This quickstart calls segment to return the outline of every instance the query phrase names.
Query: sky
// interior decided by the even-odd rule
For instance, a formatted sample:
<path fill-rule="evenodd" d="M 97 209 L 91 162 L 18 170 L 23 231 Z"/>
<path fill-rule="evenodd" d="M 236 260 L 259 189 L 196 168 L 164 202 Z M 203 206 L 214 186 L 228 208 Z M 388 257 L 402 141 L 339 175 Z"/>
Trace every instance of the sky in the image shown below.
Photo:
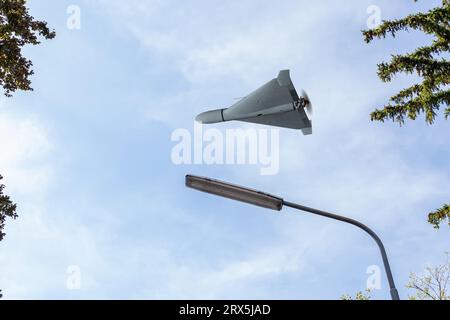
<path fill-rule="evenodd" d="M 0 286 L 6 299 L 339 299 L 342 294 L 364 291 L 374 268 L 381 274 L 380 286 L 372 292 L 373 299 L 389 299 L 389 291 L 378 249 L 370 236 L 352 226 L 286 208 L 280 213 L 196 192 L 183 186 L 186 173 L 220 179 L 275 194 L 288 200 L 361 220 L 379 234 L 386 247 L 401 298 L 413 293 L 405 288 L 410 272 L 420 273 L 426 265 L 442 263 L 450 246 L 447 227 L 435 230 L 427 222 L 427 213 L 448 201 L 450 186 L 448 137 L 450 129 L 441 112 L 433 125 L 426 125 L 423 115 L 403 126 L 390 122 L 370 122 L 370 112 L 387 102 L 389 96 L 418 80 L 413 76 L 398 75 L 391 84 L 382 83 L 376 76 L 376 65 L 396 53 L 405 53 L 430 42 L 430 38 L 414 31 L 366 44 L 360 30 L 366 29 L 376 8 L 382 19 L 394 19 L 439 5 L 440 1 L 329 1 L 247 1 L 89 0 L 29 0 L 30 13 L 37 18 L 45 20 L 57 31 L 57 38 L 23 51 L 34 62 L 33 92 L 17 92 L 13 98 L 0 97 L 0 169 L 8 193 L 18 205 L 19 220 L 6 222 L 6 239 L 0 243 Z M 174 130 L 184 129 L 194 133 L 194 118 L 199 112 L 228 106 L 277 75 L 281 69 L 290 69 L 295 87 L 305 89 L 314 105 L 313 134 L 305 137 L 297 130 L 279 129 L 279 169 L 275 175 L 261 175 L 259 165 L 204 164 L 176 165 L 170 157 L 176 142 L 171 140 Z M 263 126 L 232 122 L 209 126 L 225 133 L 227 129 L 268 129 Z M 73 21 L 79 11 L 79 28 Z"/>

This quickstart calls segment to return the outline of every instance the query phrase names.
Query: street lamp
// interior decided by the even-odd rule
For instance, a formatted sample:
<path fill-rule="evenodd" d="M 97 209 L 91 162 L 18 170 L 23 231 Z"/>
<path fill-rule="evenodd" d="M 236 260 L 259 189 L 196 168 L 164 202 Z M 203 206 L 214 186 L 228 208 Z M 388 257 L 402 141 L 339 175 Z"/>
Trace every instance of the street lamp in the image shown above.
<path fill-rule="evenodd" d="M 285 206 L 333 219 L 348 223 L 356 226 L 368 233 L 373 238 L 377 244 L 381 253 L 382 258 L 390 288 L 390 293 L 393 300 L 400 300 L 394 281 L 384 246 L 380 238 L 369 228 L 358 221 L 345 217 L 301 205 L 286 201 L 279 197 L 255 190 L 212 179 L 190 175 L 186 175 L 186 186 L 200 191 L 220 196 L 254 205 L 274 210 L 279 211 Z"/>

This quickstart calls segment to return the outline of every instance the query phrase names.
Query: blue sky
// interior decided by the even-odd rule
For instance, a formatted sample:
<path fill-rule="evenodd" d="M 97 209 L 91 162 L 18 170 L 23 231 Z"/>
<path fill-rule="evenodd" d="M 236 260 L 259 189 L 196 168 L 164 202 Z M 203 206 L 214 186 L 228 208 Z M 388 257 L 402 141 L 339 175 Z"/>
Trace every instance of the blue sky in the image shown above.
<path fill-rule="evenodd" d="M 421 271 L 425 265 L 441 263 L 450 244 L 446 228 L 437 232 L 426 221 L 426 213 L 448 201 L 450 187 L 448 139 L 450 128 L 442 116 L 430 127 L 422 117 L 401 127 L 393 123 L 370 123 L 369 113 L 399 89 L 415 81 L 414 77 L 398 76 L 392 84 L 384 84 L 376 77 L 376 64 L 389 58 L 391 53 L 407 52 L 430 41 L 425 35 L 414 32 L 366 45 L 359 30 L 366 28 L 368 5 L 378 5 L 382 19 L 396 18 L 437 5 L 441 1 L 348 1 L 344 4 L 333 1 L 191 1 L 183 3 L 173 1 L 105 0 L 68 1 L 32 0 L 28 2 L 34 17 L 47 20 L 57 31 L 57 38 L 24 51 L 34 61 L 33 92 L 18 93 L 11 99 L 0 97 L 0 167 L 9 193 L 19 205 L 20 220 L 7 223 L 7 236 L 0 246 L 0 287 L 8 298 L 113 299 L 154 298 L 338 299 L 342 294 L 365 290 L 368 266 L 382 264 L 373 240 L 356 228 L 306 214 L 285 210 L 280 214 L 186 190 L 183 175 L 190 173 L 213 177 L 267 191 L 293 201 L 358 218 L 376 230 L 386 245 L 400 294 L 405 299 L 408 273 Z M 209 107 L 225 107 L 277 75 L 280 69 L 290 69 L 295 86 L 306 89 L 314 103 L 314 134 L 307 137 L 296 131 L 280 130 L 280 172 L 273 176 L 261 176 L 256 166 L 204 165 L 173 165 L 171 133 L 178 128 L 193 130 L 195 116 Z M 68 5 L 78 5 L 81 10 L 81 30 L 69 30 L 66 26 Z M 67 267 L 74 265 L 81 269 L 81 289 L 67 290 Z M 390 298 L 383 272 L 382 287 L 373 293 L 374 299 Z M 237 122 L 215 126 L 219 129 L 250 127 Z"/>

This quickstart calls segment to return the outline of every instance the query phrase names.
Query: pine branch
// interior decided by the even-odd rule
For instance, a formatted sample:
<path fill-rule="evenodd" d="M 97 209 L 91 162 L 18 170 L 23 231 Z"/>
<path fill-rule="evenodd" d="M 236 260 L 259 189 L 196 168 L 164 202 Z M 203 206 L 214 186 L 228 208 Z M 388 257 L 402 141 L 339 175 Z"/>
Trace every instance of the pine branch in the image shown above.
<path fill-rule="evenodd" d="M 402 91 L 390 99 L 396 104 L 388 104 L 383 107 L 383 109 L 377 109 L 371 113 L 371 120 L 384 122 L 386 119 L 390 119 L 403 125 L 406 116 L 412 120 L 416 119 L 418 114 L 425 112 L 426 116 L 426 121 L 431 124 L 433 123 L 436 116 L 436 110 L 438 110 L 442 104 L 450 105 L 450 90 L 436 92 L 434 93 L 428 89 L 423 85 L 416 85 Z M 446 117 L 450 113 L 450 109 L 446 109 L 445 111 Z M 415 92 L 417 96 L 413 97 Z M 402 100 L 407 100 L 406 102 L 402 102 Z"/>
<path fill-rule="evenodd" d="M 434 39 L 431 46 L 419 47 L 414 53 L 417 57 L 428 58 L 430 59 L 433 58 L 433 54 L 439 54 L 450 50 L 450 43 L 444 39 Z"/>
<path fill-rule="evenodd" d="M 402 72 L 411 74 L 415 72 L 422 77 L 432 79 L 439 77 L 443 83 L 450 83 L 450 62 L 443 59 L 435 59 L 422 57 L 418 57 L 414 52 L 413 54 L 403 55 L 392 55 L 392 60 L 388 63 L 382 63 L 378 65 L 378 75 L 383 82 L 390 82 L 395 74 Z"/>
<path fill-rule="evenodd" d="M 422 78 L 422 82 L 405 89 L 390 98 L 390 103 L 371 113 L 371 121 L 383 121 L 390 119 L 402 125 L 406 117 L 412 120 L 416 119 L 419 114 L 424 113 L 426 122 L 432 125 L 437 115 L 437 111 L 445 105 L 444 114 L 446 120 L 450 115 L 450 93 L 447 87 L 450 83 L 450 62 L 443 57 L 438 57 L 450 52 L 450 0 L 443 0 L 442 5 L 427 12 L 414 14 L 402 19 L 390 21 L 385 21 L 378 27 L 372 30 L 363 31 L 364 40 L 368 43 L 377 38 L 384 38 L 388 35 L 395 37 L 399 31 L 418 30 L 431 35 L 435 37 L 431 45 L 420 47 L 411 53 L 402 55 L 392 55 L 391 62 L 378 64 L 378 76 L 384 82 L 391 82 L 397 73 L 416 74 Z"/>
<path fill-rule="evenodd" d="M 423 31 L 425 33 L 438 36 L 443 39 L 450 39 L 450 28 L 447 26 L 450 19 L 450 11 L 449 13 L 450 3 L 448 0 L 444 0 L 442 6 L 431 10 L 427 13 L 419 13 L 411 15 L 405 18 L 391 21 L 384 21 L 379 27 L 369 30 L 363 31 L 364 39 L 368 43 L 369 43 L 376 38 L 384 38 L 388 35 L 395 37 L 398 31 L 406 31 L 410 29 Z"/>

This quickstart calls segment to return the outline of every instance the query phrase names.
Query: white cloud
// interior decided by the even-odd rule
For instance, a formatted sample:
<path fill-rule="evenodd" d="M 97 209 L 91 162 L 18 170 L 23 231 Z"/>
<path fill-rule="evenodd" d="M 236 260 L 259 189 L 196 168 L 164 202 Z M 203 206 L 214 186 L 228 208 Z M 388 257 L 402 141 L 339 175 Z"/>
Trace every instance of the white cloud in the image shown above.
<path fill-rule="evenodd" d="M 190 83 L 190 89 L 179 92 L 160 101 L 156 97 L 154 105 L 148 106 L 147 115 L 152 119 L 164 122 L 170 126 L 179 125 L 181 119 L 186 119 L 186 110 L 201 110 L 202 105 L 215 103 L 219 105 L 233 102 L 231 96 L 225 101 L 207 100 L 213 98 L 212 93 L 227 97 L 219 92 L 228 89 L 228 95 L 244 95 L 267 80 L 275 76 L 279 69 L 292 68 L 303 73 L 303 77 L 312 77 L 313 66 L 317 66 L 319 74 L 321 62 L 330 65 L 327 61 L 336 49 L 337 39 L 329 38 L 334 34 L 329 30 L 342 19 L 340 15 L 345 14 L 355 19 L 350 13 L 352 6 L 344 6 L 331 2 L 308 6 L 303 3 L 289 2 L 282 6 L 274 6 L 270 2 L 258 4 L 258 10 L 254 10 L 255 4 L 250 2 L 231 3 L 199 1 L 195 3 L 173 3 L 169 1 L 147 2 L 143 5 L 142 1 L 124 3 L 123 1 L 97 1 L 96 5 L 111 14 L 115 27 L 124 29 L 147 49 L 151 55 L 161 60 L 161 64 L 173 68 L 186 80 Z M 327 76 L 318 74 L 317 78 L 322 79 Z M 305 80 L 298 85 L 307 85 Z M 247 12 L 252 12 L 250 18 Z M 330 50 L 329 54 L 323 50 Z"/>
<path fill-rule="evenodd" d="M 0 144 L 1 148 L 0 159 L 0 173 L 2 173 L 10 191 L 29 195 L 44 190 L 48 182 L 49 175 L 51 174 L 49 167 L 44 163 L 40 162 L 48 153 L 52 147 L 45 128 L 35 119 L 31 117 L 20 118 L 11 115 L 4 111 L 0 111 Z"/>

